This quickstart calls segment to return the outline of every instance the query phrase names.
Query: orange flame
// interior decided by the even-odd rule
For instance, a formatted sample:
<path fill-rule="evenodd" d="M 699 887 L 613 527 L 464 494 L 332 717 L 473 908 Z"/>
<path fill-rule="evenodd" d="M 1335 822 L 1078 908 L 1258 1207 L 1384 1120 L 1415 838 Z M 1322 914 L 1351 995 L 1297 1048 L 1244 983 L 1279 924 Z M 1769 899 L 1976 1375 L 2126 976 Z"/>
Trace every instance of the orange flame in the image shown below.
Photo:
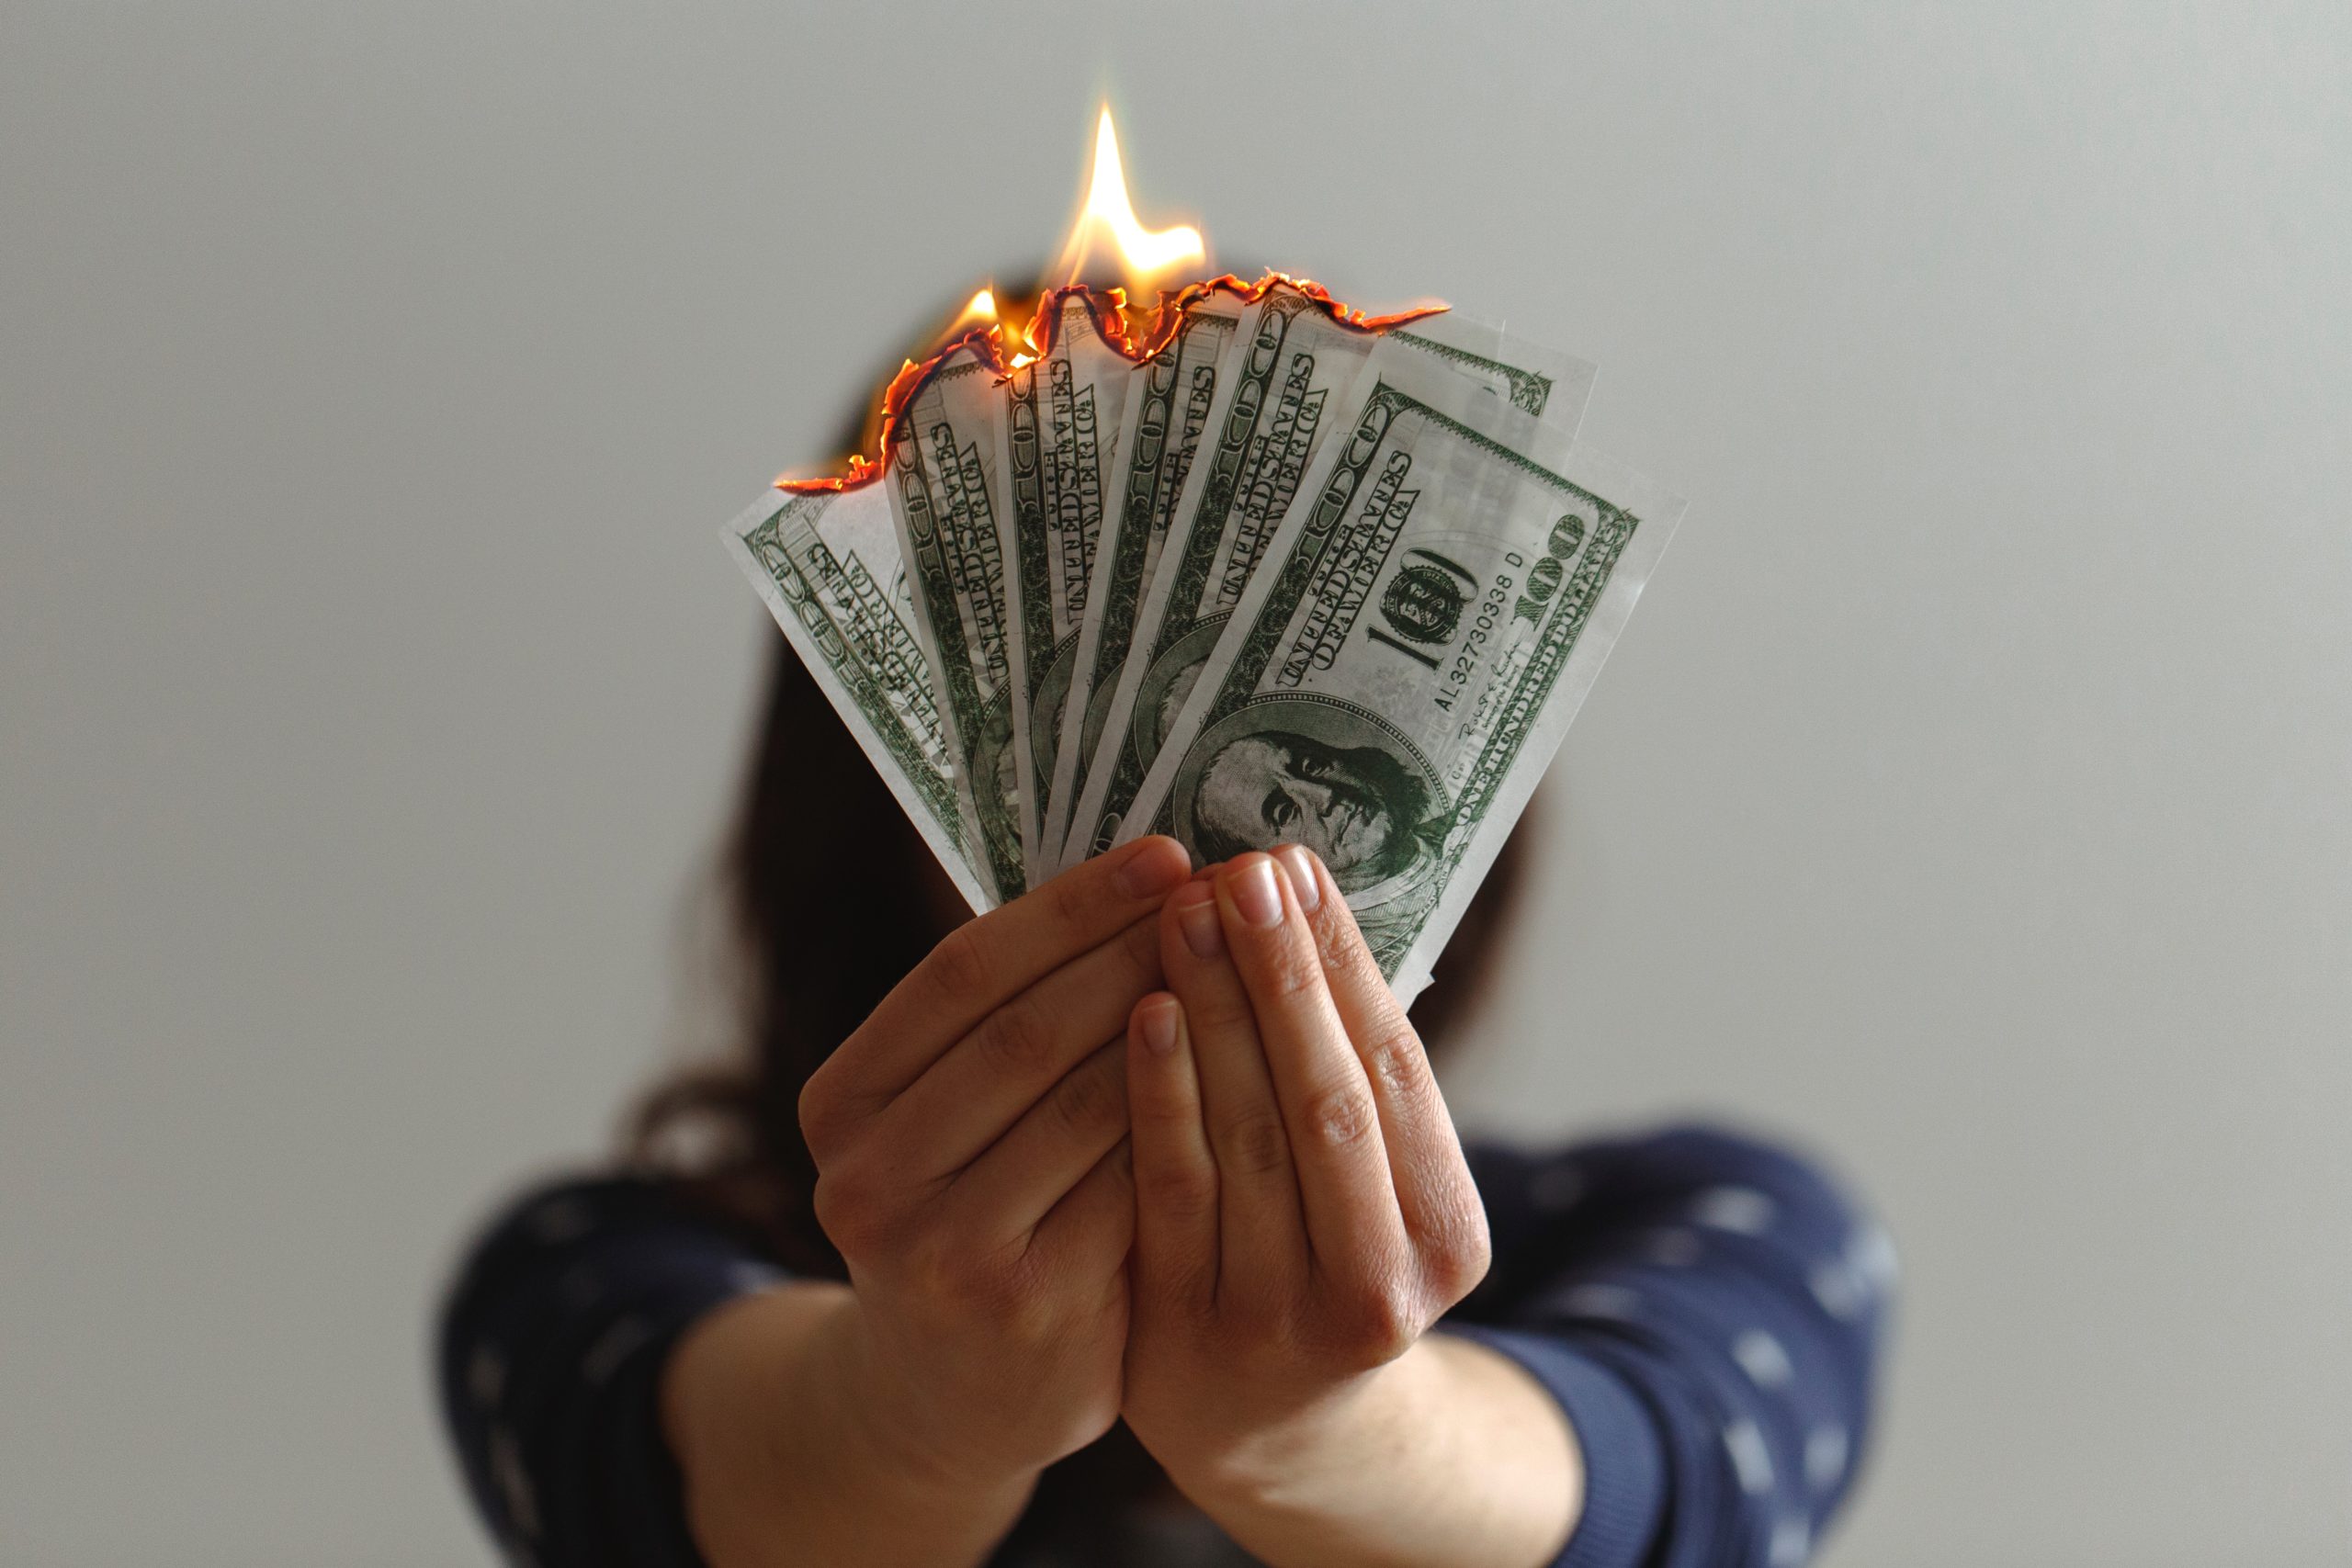
<path fill-rule="evenodd" d="M 950 323 L 946 331 L 949 335 L 954 335 L 968 322 L 995 321 L 999 317 L 992 288 L 984 287 L 976 292 Z"/>
<path fill-rule="evenodd" d="M 1061 299 L 1069 294 L 1082 295 L 1104 341 L 1136 364 L 1149 359 L 1173 337 L 1186 308 L 1218 291 L 1233 295 L 1244 306 L 1256 303 L 1276 287 L 1288 287 L 1306 296 L 1338 326 L 1375 333 L 1448 310 L 1442 301 L 1433 301 L 1383 314 L 1370 314 L 1342 303 L 1312 280 L 1271 270 L 1250 284 L 1231 274 L 1187 285 L 1173 294 L 1163 293 L 1148 328 L 1138 335 L 1128 328 L 1124 290 L 1075 285 L 1046 290 L 1023 335 L 1023 348 L 1007 358 L 1001 325 L 974 326 L 944 343 L 920 363 L 909 358 L 883 390 L 871 445 L 876 455 L 851 454 L 842 473 L 811 477 L 778 476 L 775 488 L 792 493 L 840 491 L 869 482 L 881 474 L 880 457 L 888 450 L 903 412 L 933 372 L 967 344 L 1001 374 L 1018 367 L 1048 350 Z"/>
<path fill-rule="evenodd" d="M 1139 291 L 1154 278 L 1186 265 L 1197 265 L 1205 260 L 1206 251 L 1199 229 L 1185 224 L 1155 231 L 1146 229 L 1136 216 L 1126 186 L 1116 132 L 1108 104 L 1100 112 L 1090 188 L 1054 269 L 1066 285 L 1079 283 L 1099 239 L 1107 232 L 1116 248 L 1125 283 Z"/>
<path fill-rule="evenodd" d="M 1173 337 L 1188 307 L 1215 293 L 1230 293 L 1241 305 L 1254 304 L 1276 287 L 1288 287 L 1309 298 L 1335 324 L 1374 333 L 1447 309 L 1442 301 L 1374 316 L 1336 301 L 1323 287 L 1306 278 L 1269 271 L 1250 284 L 1229 273 L 1159 293 L 1148 317 L 1129 303 L 1125 287 L 1091 288 L 1080 280 L 1097 239 L 1107 232 L 1117 247 L 1126 281 L 1139 289 L 1170 269 L 1206 259 L 1200 231 L 1190 225 L 1147 231 L 1136 217 L 1126 190 L 1114 129 L 1106 105 L 1100 117 L 1091 187 L 1054 269 L 1065 281 L 1042 292 L 1009 357 L 1005 352 L 1007 325 L 990 287 L 978 289 L 948 325 L 935 349 L 920 361 L 908 358 L 884 389 L 866 442 L 875 455 L 852 454 L 839 473 L 812 477 L 778 476 L 775 488 L 797 493 L 843 491 L 877 479 L 903 412 L 932 373 L 967 345 L 1002 376 L 1047 353 L 1066 298 L 1081 298 L 1103 340 L 1134 363 L 1149 359 Z"/>

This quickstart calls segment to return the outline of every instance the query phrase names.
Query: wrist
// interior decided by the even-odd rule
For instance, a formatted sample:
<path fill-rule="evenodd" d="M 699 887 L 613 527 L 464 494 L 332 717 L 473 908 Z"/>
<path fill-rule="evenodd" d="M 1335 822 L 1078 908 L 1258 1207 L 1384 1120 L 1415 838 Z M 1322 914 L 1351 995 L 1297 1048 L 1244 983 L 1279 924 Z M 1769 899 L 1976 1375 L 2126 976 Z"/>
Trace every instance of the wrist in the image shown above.
<path fill-rule="evenodd" d="M 827 1388 L 820 1396 L 833 1428 L 910 1484 L 925 1500 L 960 1499 L 967 1503 L 1020 1505 L 1035 1484 L 1037 1469 L 1001 1462 L 984 1442 L 963 1440 L 962 1428 L 945 1416 L 920 1387 L 900 1374 L 854 1293 L 847 1292 L 818 1334 L 812 1358 Z"/>
<path fill-rule="evenodd" d="M 806 1561 L 977 1563 L 1015 1519 L 1029 1495 L 1027 1480 L 989 1483 L 944 1465 L 926 1446 L 902 1440 L 911 1427 L 891 1404 L 893 1384 L 859 1347 L 853 1292 L 839 1284 L 808 1280 L 746 1295 L 715 1310 L 681 1339 L 664 1373 L 662 1416 L 664 1434 L 680 1467 L 689 1527 L 703 1556 L 717 1568 L 761 1568 Z"/>
<path fill-rule="evenodd" d="M 1575 1526 L 1581 1504 L 1581 1471 L 1574 1443 L 1548 1394 L 1504 1358 L 1445 1335 L 1432 1335 L 1295 1420 L 1264 1427 L 1245 1442 L 1226 1446 L 1218 1461 L 1170 1472 L 1190 1497 L 1259 1560 L 1279 1568 L 1372 1562 L 1457 1568 L 1514 1568 L 1555 1558 Z"/>
<path fill-rule="evenodd" d="M 1280 1416 L 1169 1457 L 1158 1456 L 1176 1484 L 1196 1504 L 1217 1517 L 1235 1510 L 1250 1512 L 1313 1510 L 1325 1496 L 1346 1493 L 1368 1460 L 1413 1442 L 1416 1432 L 1425 1432 L 1432 1367 L 1423 1342 L 1418 1341 L 1396 1359 L 1333 1385 Z"/>

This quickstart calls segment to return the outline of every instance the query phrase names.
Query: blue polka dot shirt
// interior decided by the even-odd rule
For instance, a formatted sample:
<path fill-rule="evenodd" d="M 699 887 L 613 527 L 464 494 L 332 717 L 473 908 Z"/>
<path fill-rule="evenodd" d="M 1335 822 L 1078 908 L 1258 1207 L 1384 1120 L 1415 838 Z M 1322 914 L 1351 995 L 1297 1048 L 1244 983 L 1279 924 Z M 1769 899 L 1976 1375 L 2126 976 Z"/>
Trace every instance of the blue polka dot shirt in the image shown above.
<path fill-rule="evenodd" d="M 1542 1151 L 1472 1141 L 1466 1149 L 1494 1237 L 1489 1276 L 1433 1330 L 1476 1339 L 1522 1365 L 1559 1404 L 1582 1454 L 1587 1496 L 1554 1568 L 1789 1568 L 1807 1562 L 1851 1489 L 1867 1446 L 1895 1273 L 1891 1242 L 1820 1170 L 1783 1149 L 1715 1129 L 1691 1126 Z M 441 1311 L 437 1338 L 438 1383 L 448 1427 L 474 1504 L 510 1562 L 555 1568 L 620 1563 L 698 1568 L 677 1470 L 658 1426 L 657 1386 L 667 1353 L 696 1318 L 729 1300 L 789 1278 L 752 1241 L 646 1179 L 563 1180 L 511 1203 L 465 1257 Z M 1143 1568 L 1236 1568 L 1255 1562 L 1196 1514 L 1139 1524 L 1086 1561 Z M 989 1568 L 1060 1568 L 1071 1559 L 1017 1526 Z"/>

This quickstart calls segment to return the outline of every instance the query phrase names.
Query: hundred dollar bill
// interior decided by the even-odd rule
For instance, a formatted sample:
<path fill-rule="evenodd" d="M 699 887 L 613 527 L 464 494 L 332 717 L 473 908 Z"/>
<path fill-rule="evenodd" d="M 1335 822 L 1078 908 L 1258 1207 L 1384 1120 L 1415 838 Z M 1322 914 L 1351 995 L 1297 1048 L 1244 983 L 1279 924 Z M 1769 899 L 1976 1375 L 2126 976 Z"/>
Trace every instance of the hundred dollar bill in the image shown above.
<path fill-rule="evenodd" d="M 1084 615 L 1062 709 L 1045 841 L 1057 862 L 1084 857 L 1085 844 L 1073 858 L 1062 852 L 1071 806 L 1081 795 L 1136 624 L 1136 617 L 1217 388 L 1217 379 L 1247 303 L 1235 293 L 1217 291 L 1191 301 L 1169 343 L 1128 375 L 1118 462 L 1110 493 L 1109 531 L 1096 549 Z"/>
<path fill-rule="evenodd" d="M 1009 901 L 1025 889 L 1020 771 L 1016 766 L 1001 523 L 1004 512 L 998 478 L 1001 400 L 995 369 L 974 346 L 956 349 L 931 372 L 909 401 L 887 455 L 884 484 L 898 530 L 919 632 L 937 695 L 941 728 L 977 851 L 974 860 L 996 902 Z"/>
<path fill-rule="evenodd" d="M 878 484 L 846 491 L 792 495 L 771 491 L 721 531 L 729 554 L 749 577 L 796 652 L 967 902 L 981 910 L 995 903 L 989 882 L 974 864 L 970 823 L 957 790 L 924 653 L 914 630 L 914 611 L 888 499 Z"/>
<path fill-rule="evenodd" d="M 1023 841 L 1030 881 L 1042 883 L 1055 868 L 1046 824 L 1057 820 L 1052 795 L 1062 714 L 1071 689 L 1099 539 L 1109 505 L 1132 362 L 1104 340 L 1094 311 L 1110 306 L 1082 288 L 1050 295 L 1043 307 L 1051 316 L 1045 347 L 1035 362 L 1012 372 L 1005 383 L 1000 464 L 1009 507 L 999 522 L 1006 567 L 1012 705 Z"/>
<path fill-rule="evenodd" d="M 1204 862 L 1285 841 L 1305 843 L 1323 858 L 1400 997 L 1416 993 L 1556 748 L 1683 508 L 1683 502 L 1604 461 L 1571 452 L 1571 434 L 1531 418 L 1398 344 L 1383 344 L 1333 412 L 1342 422 L 1272 539 L 1140 789 L 1130 822 L 1177 835 Z"/>
<path fill-rule="evenodd" d="M 1344 392 L 1381 337 L 1336 324 L 1306 294 L 1278 286 L 1241 319 L 1227 373 L 1221 375 L 1202 440 L 1136 623 L 1137 630 L 1101 724 L 1100 753 L 1090 764 L 1064 847 L 1064 865 L 1133 836 L 1125 821 L 1168 730 L 1334 422 L 1326 406 Z M 1385 333 L 1385 340 L 1466 378 L 1488 401 L 1503 400 L 1572 434 L 1590 390 L 1594 371 L 1589 363 L 1523 344 L 1504 344 L 1497 329 L 1453 318 L 1450 312 Z"/>

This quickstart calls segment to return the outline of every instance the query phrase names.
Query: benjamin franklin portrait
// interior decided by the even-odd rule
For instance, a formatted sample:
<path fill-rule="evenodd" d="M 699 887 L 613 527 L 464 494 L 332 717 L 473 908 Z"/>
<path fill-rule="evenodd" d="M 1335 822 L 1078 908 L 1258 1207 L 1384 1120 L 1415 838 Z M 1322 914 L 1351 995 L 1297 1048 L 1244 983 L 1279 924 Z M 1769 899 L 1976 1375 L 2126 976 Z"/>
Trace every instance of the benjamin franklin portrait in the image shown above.
<path fill-rule="evenodd" d="M 1219 862 L 1247 850 L 1303 843 L 1325 861 L 1341 892 L 1352 895 L 1415 870 L 1442 820 L 1443 799 L 1428 765 L 1407 741 L 1375 718 L 1344 705 L 1306 698 L 1282 698 L 1252 704 L 1210 728 L 1191 749 L 1174 784 L 1178 834 L 1206 862 Z"/>

